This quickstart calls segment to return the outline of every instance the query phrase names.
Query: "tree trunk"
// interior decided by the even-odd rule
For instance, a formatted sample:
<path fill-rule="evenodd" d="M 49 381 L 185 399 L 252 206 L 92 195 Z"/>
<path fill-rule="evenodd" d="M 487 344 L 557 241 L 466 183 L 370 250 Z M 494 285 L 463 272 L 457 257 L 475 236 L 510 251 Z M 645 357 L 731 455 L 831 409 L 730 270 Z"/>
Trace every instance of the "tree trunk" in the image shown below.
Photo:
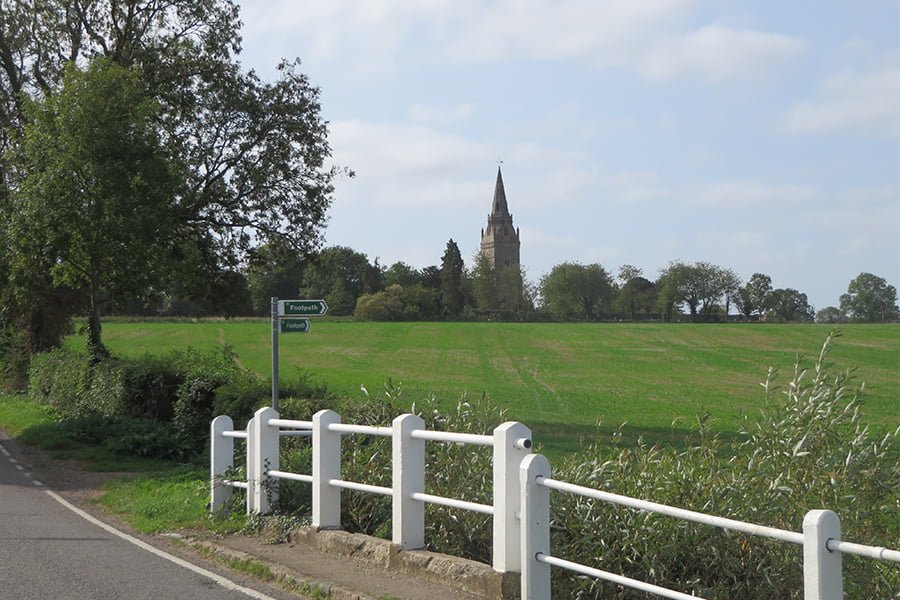
<path fill-rule="evenodd" d="M 90 306 L 88 318 L 87 337 L 87 348 L 90 364 L 95 365 L 109 357 L 109 352 L 103 344 L 101 334 L 101 323 L 99 305 L 96 296 L 96 287 L 92 284 L 90 290 Z"/>

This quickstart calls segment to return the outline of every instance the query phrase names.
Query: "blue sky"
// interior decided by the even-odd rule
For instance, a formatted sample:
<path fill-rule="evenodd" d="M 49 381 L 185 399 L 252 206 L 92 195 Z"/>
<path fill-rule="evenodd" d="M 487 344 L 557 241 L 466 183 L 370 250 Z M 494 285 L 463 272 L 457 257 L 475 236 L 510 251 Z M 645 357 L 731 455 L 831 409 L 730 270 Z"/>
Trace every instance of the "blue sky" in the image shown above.
<path fill-rule="evenodd" d="M 271 79 L 278 59 L 301 57 L 304 71 L 319 88 L 336 164 L 352 168 L 358 176 L 337 182 L 325 243 L 348 245 L 387 266 L 400 259 L 418 268 L 439 263 L 448 238 L 456 240 L 468 264 L 478 248 L 500 159 L 510 209 L 521 232 L 521 261 L 534 282 L 561 261 L 599 262 L 614 275 L 621 264 L 638 265 L 651 280 L 670 260 L 707 261 L 734 269 L 745 281 L 754 271 L 771 275 L 775 287 L 793 287 L 807 294 L 816 309 L 835 304 L 851 279 L 864 270 L 900 285 L 900 4 L 894 0 L 518 0 L 242 0 L 244 65 Z"/>

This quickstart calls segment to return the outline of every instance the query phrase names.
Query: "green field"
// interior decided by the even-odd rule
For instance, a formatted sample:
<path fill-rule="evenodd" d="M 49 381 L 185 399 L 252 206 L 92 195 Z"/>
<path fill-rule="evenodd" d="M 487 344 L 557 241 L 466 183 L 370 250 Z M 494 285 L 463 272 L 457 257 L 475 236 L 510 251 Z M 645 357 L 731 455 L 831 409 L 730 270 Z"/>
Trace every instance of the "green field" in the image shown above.
<path fill-rule="evenodd" d="M 602 419 L 604 433 L 627 421 L 629 434 L 644 433 L 649 439 L 678 442 L 691 429 L 698 413 L 709 412 L 715 419 L 715 428 L 725 433 L 738 430 L 743 414 L 756 414 L 766 398 L 760 386 L 770 365 L 780 369 L 786 380 L 798 353 L 814 360 L 831 327 L 814 325 L 765 325 L 438 323 L 368 323 L 316 320 L 309 334 L 289 334 L 280 336 L 281 371 L 283 376 L 300 368 L 341 396 L 360 397 L 360 385 L 379 392 L 388 378 L 401 385 L 407 404 L 433 394 L 445 405 L 454 404 L 465 393 L 478 398 L 483 393 L 508 411 L 508 418 L 526 423 L 535 429 L 535 438 L 549 447 L 570 447 L 580 435 L 594 432 L 597 421 Z M 268 378 L 270 371 L 270 328 L 268 320 L 183 322 L 110 322 L 104 325 L 104 339 L 115 354 L 132 355 L 189 347 L 207 349 L 227 343 L 234 347 L 243 366 Z M 900 425 L 900 325 L 845 325 L 830 357 L 837 368 L 857 367 L 859 380 L 866 382 L 865 417 L 880 431 Z"/>

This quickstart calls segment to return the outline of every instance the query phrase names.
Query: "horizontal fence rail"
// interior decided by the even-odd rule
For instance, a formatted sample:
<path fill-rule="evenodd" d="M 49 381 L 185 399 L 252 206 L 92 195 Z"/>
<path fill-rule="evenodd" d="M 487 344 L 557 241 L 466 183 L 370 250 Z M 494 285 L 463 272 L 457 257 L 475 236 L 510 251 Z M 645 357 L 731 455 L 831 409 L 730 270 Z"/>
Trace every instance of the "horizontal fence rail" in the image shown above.
<path fill-rule="evenodd" d="M 537 477 L 536 484 L 555 490 L 574 494 L 632 508 L 716 527 L 774 539 L 796 544 L 803 544 L 803 534 L 706 514 L 616 494 L 542 477 Z"/>
<path fill-rule="evenodd" d="M 283 420 L 272 408 L 263 408 L 256 412 L 244 431 L 234 431 L 231 419 L 225 416 L 215 418 L 211 426 L 211 510 L 218 510 L 236 486 L 247 490 L 247 513 L 265 513 L 278 497 L 268 481 L 281 479 L 312 484 L 312 525 L 318 528 L 340 528 L 341 489 L 392 497 L 392 540 L 403 549 L 423 548 L 425 544 L 425 505 L 430 504 L 492 516 L 493 567 L 500 572 L 518 571 L 520 559 L 518 514 L 519 510 L 518 464 L 531 450 L 531 430 L 520 423 L 508 422 L 499 426 L 489 435 L 426 430 L 422 418 L 407 414 L 396 418 L 389 427 L 342 423 L 339 414 L 327 410 L 316 413 L 311 421 Z M 493 451 L 492 504 L 483 504 L 425 493 L 425 442 L 433 442 L 491 447 Z M 344 480 L 341 476 L 341 439 L 342 435 L 365 435 L 391 438 L 392 484 L 388 487 Z M 279 438 L 288 436 L 311 437 L 312 446 L 312 474 L 290 473 L 279 469 Z M 247 439 L 247 481 L 237 483 L 223 476 L 233 468 L 235 438 Z"/>
<path fill-rule="evenodd" d="M 530 455 L 524 459 L 520 467 L 522 565 L 521 596 L 523 600 L 544 600 L 550 597 L 550 567 L 556 567 L 668 598 L 684 599 L 696 596 L 593 568 L 583 564 L 553 556 L 550 547 L 550 490 L 573 494 L 596 500 L 746 534 L 802 545 L 803 549 L 803 580 L 805 600 L 839 600 L 843 599 L 842 553 L 850 553 L 871 558 L 900 562 L 900 551 L 840 541 L 840 522 L 836 514 L 827 510 L 812 510 L 805 515 L 800 533 L 730 519 L 624 496 L 552 479 L 549 462 L 541 455 Z"/>
<path fill-rule="evenodd" d="M 495 571 L 521 573 L 521 599 L 526 600 L 549 600 L 551 592 L 551 568 L 563 569 L 663 597 L 683 600 L 698 597 L 602 570 L 553 555 L 550 548 L 551 491 L 572 494 L 633 509 L 802 546 L 804 600 L 839 600 L 843 597 L 842 554 L 852 554 L 871 559 L 900 562 L 900 551 L 842 541 L 839 518 L 829 510 L 812 510 L 805 515 L 800 533 L 679 508 L 552 479 L 549 462 L 544 456 L 532 453 L 531 430 L 520 423 L 506 422 L 487 435 L 427 430 L 421 417 L 409 414 L 398 416 L 389 427 L 341 423 L 340 415 L 330 410 L 318 411 L 311 421 L 281 419 L 272 407 L 258 410 L 243 430 L 236 430 L 229 416 L 217 416 L 211 423 L 210 483 L 212 512 L 220 509 L 236 488 L 246 490 L 247 513 L 266 513 L 278 494 L 269 484 L 280 479 L 309 483 L 312 488 L 312 525 L 317 528 L 340 528 L 341 489 L 392 497 L 392 540 L 402 551 L 425 547 L 425 504 L 430 504 L 492 516 L 492 561 Z M 472 445 L 492 448 L 492 504 L 483 504 L 425 493 L 425 442 Z M 391 487 L 343 480 L 341 476 L 341 438 L 346 435 L 365 435 L 391 438 Z M 312 446 L 312 474 L 299 474 L 279 470 L 281 437 L 308 437 Z M 235 439 L 246 440 L 246 481 L 234 479 Z"/>

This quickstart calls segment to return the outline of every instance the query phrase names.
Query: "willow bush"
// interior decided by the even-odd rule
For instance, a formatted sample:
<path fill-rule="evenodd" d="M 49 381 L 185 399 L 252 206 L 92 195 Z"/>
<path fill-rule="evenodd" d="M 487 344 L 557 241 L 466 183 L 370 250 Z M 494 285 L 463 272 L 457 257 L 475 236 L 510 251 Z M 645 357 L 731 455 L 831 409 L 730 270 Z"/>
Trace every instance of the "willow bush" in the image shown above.
<path fill-rule="evenodd" d="M 788 380 L 780 386 L 777 370 L 770 369 L 762 386 L 767 402 L 760 415 L 748 415 L 736 439 L 725 443 L 711 430 L 708 416 L 698 416 L 696 430 L 683 449 L 638 443 L 635 447 L 622 447 L 622 428 L 609 439 L 590 444 L 553 466 L 553 478 L 594 488 L 735 519 L 799 532 L 805 512 L 824 507 L 840 515 L 844 540 L 895 547 L 900 535 L 900 469 L 896 463 L 898 431 L 875 438 L 865 425 L 859 410 L 864 386 L 856 382 L 852 371 L 838 371 L 827 359 L 835 334 L 829 336 L 811 367 L 798 357 Z M 556 556 L 711 599 L 730 598 L 802 598 L 802 547 L 728 531 L 551 491 L 552 553 Z M 428 443 L 426 493 L 491 504 L 491 451 L 453 444 Z M 430 549 L 490 563 L 491 523 L 484 515 L 429 505 L 426 514 L 426 541 Z M 390 439 L 346 435 L 342 449 L 342 478 L 383 486 L 390 486 Z M 431 429 L 486 434 L 505 420 L 503 412 L 483 400 L 462 400 L 452 412 L 438 411 L 432 398 L 413 407 Z M 848 597 L 887 598 L 900 589 L 900 570 L 894 564 L 844 556 L 845 588 Z M 342 523 L 347 530 L 390 538 L 391 499 L 347 491 L 343 496 Z M 646 598 L 644 594 L 554 569 L 554 598 Z M 398 414 L 400 389 L 387 385 L 384 397 L 342 406 L 344 422 L 385 426 Z M 309 485 L 280 482 L 282 512 L 309 515 Z M 310 473 L 309 444 L 290 437 L 283 442 L 282 468 Z M 319 406 L 288 407 L 289 418 L 308 418 Z"/>

